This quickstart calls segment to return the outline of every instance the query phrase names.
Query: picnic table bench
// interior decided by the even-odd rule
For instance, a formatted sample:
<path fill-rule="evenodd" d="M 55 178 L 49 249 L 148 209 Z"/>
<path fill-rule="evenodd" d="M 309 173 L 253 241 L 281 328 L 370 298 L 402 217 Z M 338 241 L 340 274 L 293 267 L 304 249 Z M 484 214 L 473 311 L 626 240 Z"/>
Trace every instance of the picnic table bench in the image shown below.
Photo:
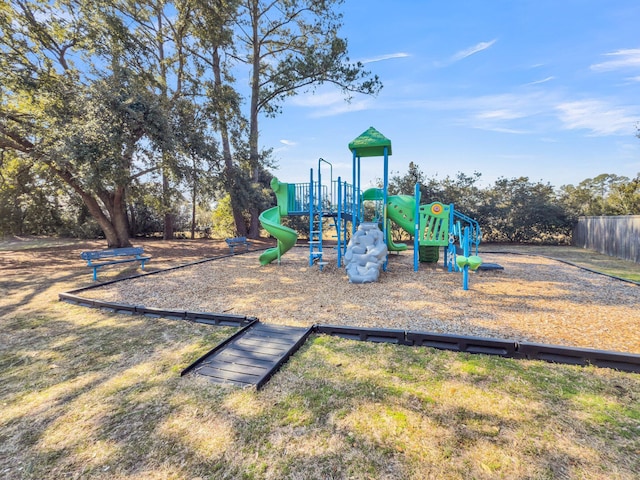
<path fill-rule="evenodd" d="M 244 245 L 246 247 L 246 251 L 249 251 L 250 243 L 248 242 L 246 237 L 237 237 L 233 238 L 229 238 L 225 240 L 229 247 L 232 254 L 234 254 L 234 250 L 236 246 L 240 246 Z"/>
<path fill-rule="evenodd" d="M 97 270 L 104 266 L 132 262 L 141 262 L 141 267 L 144 271 L 145 262 L 151 259 L 151 257 L 143 256 L 143 247 L 127 247 L 125 248 L 119 248 L 96 251 L 86 251 L 81 253 L 81 258 L 87 261 L 87 266 L 93 269 L 93 281 L 97 280 Z M 106 261 L 95 263 L 95 261 L 103 260 L 106 259 Z"/>

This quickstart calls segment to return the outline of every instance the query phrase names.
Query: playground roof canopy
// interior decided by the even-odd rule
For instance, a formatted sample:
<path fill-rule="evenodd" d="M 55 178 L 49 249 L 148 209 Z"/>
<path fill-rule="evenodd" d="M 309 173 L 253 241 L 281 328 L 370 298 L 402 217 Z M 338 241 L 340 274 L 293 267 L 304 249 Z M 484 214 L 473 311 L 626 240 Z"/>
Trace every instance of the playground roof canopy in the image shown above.
<path fill-rule="evenodd" d="M 384 156 L 384 147 L 387 147 L 387 155 L 391 155 L 391 140 L 387 138 L 373 127 L 371 127 L 349 143 L 349 148 L 352 152 L 355 149 L 357 157 L 363 157 Z"/>

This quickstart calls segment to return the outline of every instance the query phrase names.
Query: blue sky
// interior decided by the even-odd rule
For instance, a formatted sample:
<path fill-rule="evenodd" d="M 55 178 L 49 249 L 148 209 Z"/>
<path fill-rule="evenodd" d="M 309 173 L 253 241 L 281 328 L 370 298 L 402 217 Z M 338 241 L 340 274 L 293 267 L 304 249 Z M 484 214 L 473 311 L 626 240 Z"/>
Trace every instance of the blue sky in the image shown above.
<path fill-rule="evenodd" d="M 310 168 L 317 168 L 319 156 L 333 164 L 333 174 L 351 182 L 351 156 L 347 144 L 372 125 L 392 141 L 391 172 L 406 173 L 410 161 L 416 162 L 428 177 L 482 172 L 481 186 L 491 185 L 497 178 L 529 177 L 531 181 L 546 181 L 557 187 L 606 173 L 635 177 L 640 171 L 640 139 L 635 137 L 640 115 L 640 3 L 636 0 L 539 0 L 437 1 L 403 0 L 385 1 L 345 0 L 342 36 L 348 39 L 350 59 L 362 61 L 370 71 L 378 75 L 385 86 L 377 97 L 355 97 L 350 104 L 343 101 L 340 92 L 329 86 L 290 99 L 277 119 L 261 119 L 261 145 L 273 148 L 279 168 L 273 172 L 284 182 L 308 181 Z M 382 176 L 382 159 L 363 159 L 362 186 Z"/>

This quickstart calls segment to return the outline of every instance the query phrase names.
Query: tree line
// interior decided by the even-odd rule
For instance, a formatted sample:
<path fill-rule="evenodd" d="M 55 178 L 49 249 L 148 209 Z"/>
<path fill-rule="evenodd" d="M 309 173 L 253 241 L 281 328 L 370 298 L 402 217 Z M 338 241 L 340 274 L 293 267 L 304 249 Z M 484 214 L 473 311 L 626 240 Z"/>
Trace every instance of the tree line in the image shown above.
<path fill-rule="evenodd" d="M 477 220 L 483 232 L 483 242 L 498 242 L 565 244 L 571 241 L 572 232 L 580 216 L 621 215 L 640 215 L 640 173 L 633 179 L 613 174 L 602 174 L 582 181 L 576 185 L 564 185 L 557 188 L 541 181 L 531 181 L 528 177 L 500 178 L 487 187 L 480 187 L 481 173 L 475 171 L 471 175 L 460 173 L 452 177 L 448 176 L 442 179 L 426 177 L 417 164 L 411 162 L 406 173 L 392 175 L 389 184 L 389 194 L 413 194 L 416 183 L 420 183 L 422 203 L 437 201 L 447 204 L 453 203 L 458 211 Z"/>
<path fill-rule="evenodd" d="M 482 173 L 474 172 L 470 175 L 461 172 L 444 178 L 427 177 L 416 163 L 411 162 L 406 173 L 392 173 L 389 184 L 389 194 L 414 194 L 415 183 L 420 183 L 422 204 L 437 201 L 447 204 L 453 203 L 457 210 L 477 220 L 481 225 L 484 242 L 570 244 L 573 229 L 579 216 L 620 215 L 640 215 L 640 173 L 633 179 L 613 174 L 602 174 L 582 181 L 576 185 L 564 185 L 558 188 L 541 181 L 531 181 L 528 177 L 500 178 L 489 186 L 481 187 Z M 85 206 L 76 196 L 65 191 L 61 182 L 46 180 L 47 170 L 27 166 L 16 160 L 10 161 L 5 160 L 0 169 L 0 235 L 43 234 L 94 238 L 102 234 L 99 225 L 90 217 Z M 201 232 L 218 237 L 236 235 L 230 194 L 225 194 L 214 208 L 203 206 L 197 207 L 194 224 L 191 204 L 185 197 L 174 206 L 175 223 L 178 230 L 187 231 L 195 225 Z M 139 235 L 149 235 L 163 231 L 162 208 L 157 193 L 149 191 L 138 195 L 130 203 L 130 217 L 135 219 Z M 293 217 L 284 220 L 303 235 L 308 232 L 308 219 Z M 265 208 L 274 205 L 275 199 L 265 188 Z M 398 240 L 406 239 L 407 233 L 397 229 L 393 232 Z"/>
<path fill-rule="evenodd" d="M 270 152 L 259 143 L 259 120 L 279 114 L 285 98 L 326 83 L 338 86 L 347 97 L 353 93 L 376 94 L 382 86 L 378 78 L 348 59 L 346 40 L 339 36 L 341 22 L 338 0 L 6 0 L 0 6 L 0 233 L 63 233 L 88 235 L 97 229 L 103 233 L 110 247 L 129 246 L 129 237 L 161 226 L 164 238 L 172 238 L 179 219 L 186 213 L 190 218 L 192 236 L 196 227 L 198 211 L 215 200 L 227 199 L 237 235 L 259 236 L 258 214 L 269 202 Z M 246 87 L 237 78 L 248 79 Z"/>

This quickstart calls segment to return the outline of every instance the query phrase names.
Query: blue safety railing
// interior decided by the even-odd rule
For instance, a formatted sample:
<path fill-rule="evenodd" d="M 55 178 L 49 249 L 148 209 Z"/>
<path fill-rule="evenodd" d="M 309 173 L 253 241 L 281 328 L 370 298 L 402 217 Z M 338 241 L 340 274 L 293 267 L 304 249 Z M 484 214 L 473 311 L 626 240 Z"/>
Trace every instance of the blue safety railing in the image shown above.
<path fill-rule="evenodd" d="M 474 255 L 477 255 L 481 241 L 482 235 L 479 223 L 474 219 L 465 215 L 454 209 L 452 209 L 452 217 L 451 228 L 452 232 L 456 237 L 461 238 L 463 235 L 465 225 L 469 227 L 469 238 L 471 245 L 475 251 Z"/>
<path fill-rule="evenodd" d="M 353 215 L 354 193 L 353 185 L 341 181 L 341 189 L 338 188 L 338 180 L 331 182 L 331 189 L 326 185 L 322 185 L 321 195 L 318 195 L 318 182 L 313 182 L 313 197 L 310 194 L 311 183 L 302 183 L 288 184 L 289 192 L 287 209 L 289 215 L 308 215 L 310 211 L 310 198 L 313 198 L 313 212 L 321 212 L 324 214 L 337 214 L 339 205 L 341 206 L 341 214 Z M 318 198 L 321 198 L 322 209 L 318 203 Z M 338 200 L 339 193 L 342 198 L 340 202 Z"/>

